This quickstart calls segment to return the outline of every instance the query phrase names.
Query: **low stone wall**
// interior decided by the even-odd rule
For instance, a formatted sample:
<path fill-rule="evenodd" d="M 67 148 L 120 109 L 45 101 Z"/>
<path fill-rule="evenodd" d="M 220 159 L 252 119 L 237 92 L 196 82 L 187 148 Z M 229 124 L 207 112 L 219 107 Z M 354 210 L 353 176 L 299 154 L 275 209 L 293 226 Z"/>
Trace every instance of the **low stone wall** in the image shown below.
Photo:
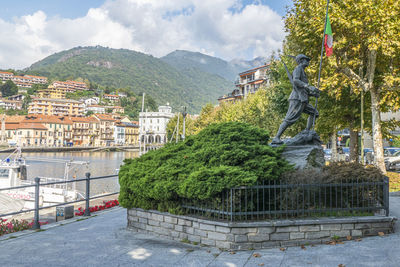
<path fill-rule="evenodd" d="M 246 223 L 222 222 L 201 219 L 185 216 L 179 216 L 151 210 L 151 211 L 133 208 L 128 210 L 128 228 L 138 232 L 149 233 L 155 234 L 169 239 L 173 239 L 179 241 L 189 241 L 195 244 L 201 244 L 226 249 L 238 250 L 293 246 L 323 243 L 335 239 L 345 239 L 349 236 L 355 238 L 378 235 L 379 231 L 386 234 L 394 232 L 394 227 L 395 217 L 378 216 L 374 216 L 339 218 L 334 218 L 286 220 L 278 220 Z"/>

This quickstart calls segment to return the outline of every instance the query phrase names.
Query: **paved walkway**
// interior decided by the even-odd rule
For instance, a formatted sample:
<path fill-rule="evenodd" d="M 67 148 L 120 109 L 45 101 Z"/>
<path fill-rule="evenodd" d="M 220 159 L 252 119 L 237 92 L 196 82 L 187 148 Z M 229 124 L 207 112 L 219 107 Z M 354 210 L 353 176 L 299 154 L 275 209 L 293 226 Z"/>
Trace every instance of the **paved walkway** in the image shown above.
<path fill-rule="evenodd" d="M 223 266 L 231 267 L 236 266 L 332 266 L 336 267 L 342 264 L 346 266 L 400 266 L 400 232 L 386 236 L 365 238 L 360 242 L 350 241 L 337 245 L 323 245 L 300 247 L 290 247 L 283 251 L 278 248 L 236 252 L 235 254 L 217 249 L 162 239 L 149 235 L 135 233 L 126 229 L 126 210 L 122 208 L 115 208 L 103 212 L 84 220 L 76 219 L 53 224 L 42 227 L 43 231 L 25 231 L 0 238 L 0 266 L 4 267 L 9 266 L 132 266 Z M 390 197 L 392 215 L 400 217 L 400 197 Z"/>

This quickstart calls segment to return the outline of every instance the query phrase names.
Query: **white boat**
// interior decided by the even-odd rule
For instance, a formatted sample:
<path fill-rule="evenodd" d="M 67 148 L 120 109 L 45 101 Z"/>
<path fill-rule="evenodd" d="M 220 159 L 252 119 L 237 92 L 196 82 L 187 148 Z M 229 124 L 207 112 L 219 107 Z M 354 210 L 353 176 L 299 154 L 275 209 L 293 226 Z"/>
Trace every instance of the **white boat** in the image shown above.
<path fill-rule="evenodd" d="M 87 166 L 90 162 L 82 161 L 36 158 L 26 158 L 22 156 L 20 148 L 17 148 L 14 152 L 5 159 L 0 161 L 0 188 L 7 188 L 28 185 L 34 185 L 35 181 L 27 180 L 27 170 L 29 166 L 26 163 L 26 161 L 35 161 L 59 163 L 65 163 L 64 177 L 60 178 L 46 177 L 40 177 L 40 183 L 43 184 L 53 182 L 64 182 L 59 184 L 49 185 L 41 185 L 39 188 L 39 205 L 42 207 L 85 198 L 84 195 L 76 189 L 76 183 L 66 183 L 66 181 L 75 179 L 76 177 L 69 178 L 69 172 L 78 166 Z M 30 187 L 18 189 L 4 190 L 0 191 L 0 193 L 4 196 L 0 199 L 4 202 L 11 199 L 19 202 L 23 201 L 24 204 L 22 209 L 30 209 L 34 208 L 35 194 L 35 187 Z M 5 214 L 4 210 L 0 210 L 0 214 Z M 4 206 L 7 206 L 6 203 L 0 203 Z M 17 210 L 10 210 L 7 212 L 13 212 Z"/>

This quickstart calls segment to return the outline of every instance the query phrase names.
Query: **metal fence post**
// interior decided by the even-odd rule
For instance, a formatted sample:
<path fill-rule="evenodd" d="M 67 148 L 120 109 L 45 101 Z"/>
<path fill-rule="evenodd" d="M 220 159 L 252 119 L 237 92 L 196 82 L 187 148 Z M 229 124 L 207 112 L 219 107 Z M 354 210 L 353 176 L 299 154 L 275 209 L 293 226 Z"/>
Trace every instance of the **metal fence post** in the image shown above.
<path fill-rule="evenodd" d="M 84 216 L 90 216 L 90 210 L 89 206 L 90 198 L 90 174 L 89 172 L 85 174 L 86 176 L 86 204 Z"/>
<path fill-rule="evenodd" d="M 389 177 L 385 176 L 384 179 L 383 192 L 384 196 L 384 203 L 385 215 L 388 216 L 389 216 Z"/>
<path fill-rule="evenodd" d="M 39 193 L 40 179 L 41 178 L 37 177 L 35 179 L 35 208 L 34 219 L 34 223 L 32 227 L 34 230 L 40 229 L 39 216 Z"/>

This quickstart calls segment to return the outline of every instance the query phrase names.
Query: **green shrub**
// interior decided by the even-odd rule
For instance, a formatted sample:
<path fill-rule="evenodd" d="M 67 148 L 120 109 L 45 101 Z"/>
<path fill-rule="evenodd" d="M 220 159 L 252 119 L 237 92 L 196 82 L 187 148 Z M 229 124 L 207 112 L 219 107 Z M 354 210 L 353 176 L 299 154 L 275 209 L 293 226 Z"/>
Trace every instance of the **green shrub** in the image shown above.
<path fill-rule="evenodd" d="M 333 162 L 319 170 L 314 169 L 289 171 L 281 176 L 281 184 L 307 184 L 316 185 L 315 187 L 311 186 L 306 189 L 303 187 L 291 187 L 278 194 L 276 198 L 280 205 L 280 209 L 287 210 L 303 209 L 307 210 L 333 208 L 367 207 L 373 205 L 370 203 L 383 203 L 383 192 L 381 187 L 364 185 L 365 186 L 349 186 L 354 183 L 383 181 L 384 176 L 379 169 L 373 166 L 364 166 L 358 163 Z M 318 186 L 323 184 L 336 184 L 340 186 L 324 187 L 322 189 Z M 336 215 L 341 214 L 349 214 L 349 212 L 337 212 Z"/>
<path fill-rule="evenodd" d="M 184 141 L 177 144 L 169 144 L 158 150 L 150 151 L 139 158 L 126 160 L 119 173 L 119 179 L 121 187 L 119 200 L 122 206 L 128 208 L 134 207 L 179 213 L 182 198 L 197 200 L 211 199 L 217 194 L 226 189 L 237 186 L 253 185 L 264 180 L 278 179 L 282 173 L 292 168 L 281 156 L 282 148 L 273 148 L 268 145 L 269 136 L 266 131 L 243 123 L 233 122 L 213 124 L 203 130 L 199 134 L 190 136 Z"/>

